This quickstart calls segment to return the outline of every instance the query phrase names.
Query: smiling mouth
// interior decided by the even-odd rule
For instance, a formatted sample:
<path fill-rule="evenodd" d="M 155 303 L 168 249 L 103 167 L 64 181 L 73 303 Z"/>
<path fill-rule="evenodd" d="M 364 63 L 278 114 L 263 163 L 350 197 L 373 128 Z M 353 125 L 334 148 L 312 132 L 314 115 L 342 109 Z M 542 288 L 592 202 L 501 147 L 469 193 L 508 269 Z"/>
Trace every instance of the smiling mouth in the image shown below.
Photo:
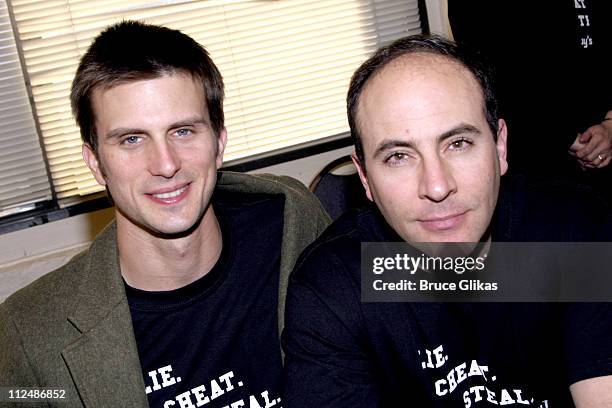
<path fill-rule="evenodd" d="M 183 186 L 172 191 L 168 191 L 156 193 L 151 193 L 147 194 L 150 199 L 160 204 L 167 205 L 173 205 L 181 201 L 188 195 L 190 188 L 190 183 Z"/>
<path fill-rule="evenodd" d="M 168 199 L 177 197 L 187 190 L 188 186 L 184 186 L 184 187 L 178 189 L 174 191 L 163 193 L 156 194 L 152 194 L 152 196 L 158 199 Z"/>

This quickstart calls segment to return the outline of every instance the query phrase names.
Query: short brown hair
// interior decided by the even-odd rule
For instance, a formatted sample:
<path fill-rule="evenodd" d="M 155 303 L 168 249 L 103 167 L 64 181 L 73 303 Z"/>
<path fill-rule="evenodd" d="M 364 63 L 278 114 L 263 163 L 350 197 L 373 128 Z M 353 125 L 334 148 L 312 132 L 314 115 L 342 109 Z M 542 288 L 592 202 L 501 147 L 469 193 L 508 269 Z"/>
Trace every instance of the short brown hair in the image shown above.
<path fill-rule="evenodd" d="M 212 127 L 217 135 L 224 127 L 224 115 L 223 110 L 224 88 L 222 76 L 205 49 L 193 39 L 180 31 L 136 21 L 124 21 L 108 28 L 96 37 L 80 61 L 71 89 L 71 105 L 73 114 L 79 127 L 83 142 L 89 144 L 95 152 L 98 144 L 95 128 L 95 116 L 91 102 L 93 91 L 97 89 L 109 88 L 122 83 L 155 78 L 174 73 L 187 73 L 202 82 Z"/>

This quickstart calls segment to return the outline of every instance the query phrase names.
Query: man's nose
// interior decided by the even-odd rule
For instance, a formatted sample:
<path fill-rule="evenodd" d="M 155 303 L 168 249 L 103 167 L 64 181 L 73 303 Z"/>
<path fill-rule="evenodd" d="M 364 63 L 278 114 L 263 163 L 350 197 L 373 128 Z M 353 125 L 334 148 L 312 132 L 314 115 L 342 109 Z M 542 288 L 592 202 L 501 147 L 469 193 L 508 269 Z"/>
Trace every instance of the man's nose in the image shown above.
<path fill-rule="evenodd" d="M 179 156 L 176 151 L 176 148 L 170 143 L 165 139 L 152 144 L 149 156 L 149 170 L 152 175 L 165 177 L 166 178 L 171 178 L 178 172 L 181 166 L 181 161 Z"/>
<path fill-rule="evenodd" d="M 431 157 L 424 158 L 420 170 L 419 193 L 420 198 L 436 202 L 441 202 L 457 191 L 457 185 L 453 173 L 446 162 L 436 154 Z"/>

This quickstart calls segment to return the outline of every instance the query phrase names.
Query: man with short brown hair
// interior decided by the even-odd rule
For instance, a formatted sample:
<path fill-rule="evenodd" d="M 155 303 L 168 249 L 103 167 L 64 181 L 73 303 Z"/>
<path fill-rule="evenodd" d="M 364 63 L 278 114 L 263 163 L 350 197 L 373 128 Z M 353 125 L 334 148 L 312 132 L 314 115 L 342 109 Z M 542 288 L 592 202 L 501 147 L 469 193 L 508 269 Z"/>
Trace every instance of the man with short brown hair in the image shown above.
<path fill-rule="evenodd" d="M 281 329 L 287 276 L 301 250 L 326 226 L 328 219 L 317 200 L 300 183 L 289 178 L 220 172 L 227 136 L 223 118 L 223 83 L 219 72 L 205 50 L 186 34 L 166 28 L 129 21 L 107 28 L 94 41 L 82 59 L 72 86 L 72 106 L 83 137 L 83 158 L 98 182 L 106 188 L 115 205 L 115 221 L 97 237 L 87 251 L 8 298 L 0 307 L 0 386 L 14 388 L 45 387 L 63 391 L 65 396 L 50 399 L 53 406 L 150 407 L 241 406 L 271 406 L 279 402 L 282 364 L 279 335 Z M 36 403 L 35 397 L 21 402 Z"/>

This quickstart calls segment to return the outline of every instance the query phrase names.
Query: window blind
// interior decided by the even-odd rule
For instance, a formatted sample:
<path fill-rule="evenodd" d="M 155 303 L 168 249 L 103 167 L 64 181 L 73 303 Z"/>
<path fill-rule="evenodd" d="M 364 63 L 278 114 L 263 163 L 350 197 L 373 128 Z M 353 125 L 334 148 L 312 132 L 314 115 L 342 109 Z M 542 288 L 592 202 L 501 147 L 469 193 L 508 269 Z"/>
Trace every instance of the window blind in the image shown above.
<path fill-rule="evenodd" d="M 77 197 L 101 190 L 82 161 L 79 133 L 70 112 L 69 89 L 79 59 L 95 36 L 107 26 L 123 19 L 136 19 L 181 30 L 205 46 L 223 75 L 226 87 L 225 113 L 229 139 L 225 162 L 305 142 L 342 134 L 348 131 L 345 109 L 345 100 L 348 83 L 353 72 L 377 47 L 398 37 L 421 32 L 417 0 L 298 0 L 222 1 L 82 0 L 11 0 L 11 4 L 23 52 L 47 158 L 57 197 L 66 205 Z"/>
<path fill-rule="evenodd" d="M 51 199 L 52 195 L 49 181 L 26 87 L 8 10 L 5 0 L 0 0 L 0 96 L 0 164 L 0 217 L 17 211 L 19 207 L 30 207 L 33 203 Z"/>

